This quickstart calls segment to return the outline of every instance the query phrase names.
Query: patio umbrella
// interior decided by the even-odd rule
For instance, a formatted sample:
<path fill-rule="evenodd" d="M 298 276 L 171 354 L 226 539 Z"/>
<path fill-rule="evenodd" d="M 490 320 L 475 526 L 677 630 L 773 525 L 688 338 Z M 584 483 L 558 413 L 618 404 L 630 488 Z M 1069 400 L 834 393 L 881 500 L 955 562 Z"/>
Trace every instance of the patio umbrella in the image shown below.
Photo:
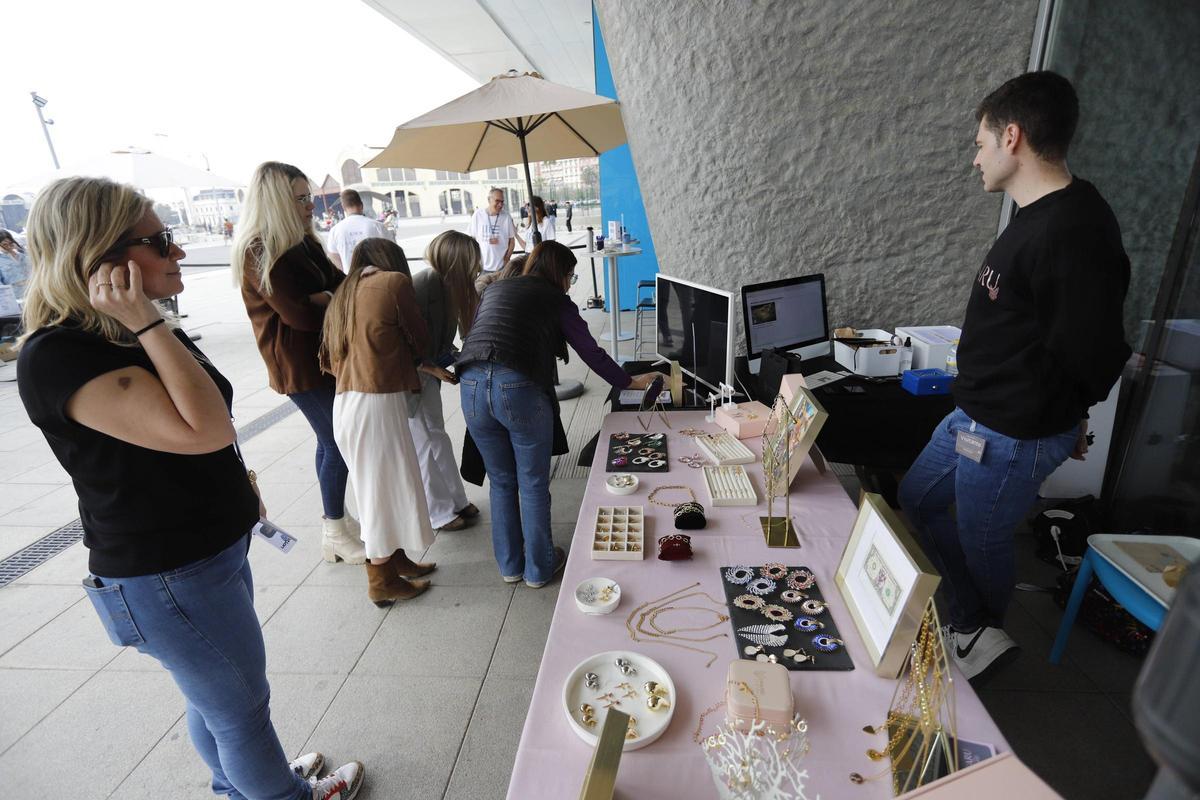
<path fill-rule="evenodd" d="M 530 154 L 538 161 L 594 156 L 624 144 L 626 140 L 619 104 L 615 100 L 547 81 L 536 73 L 523 73 L 511 70 L 475 90 L 397 127 L 388 146 L 363 166 L 422 168 L 464 172 L 523 163 L 528 194 L 534 196 L 529 168 Z M 541 242 L 540 232 L 533 225 L 533 242 Z"/>

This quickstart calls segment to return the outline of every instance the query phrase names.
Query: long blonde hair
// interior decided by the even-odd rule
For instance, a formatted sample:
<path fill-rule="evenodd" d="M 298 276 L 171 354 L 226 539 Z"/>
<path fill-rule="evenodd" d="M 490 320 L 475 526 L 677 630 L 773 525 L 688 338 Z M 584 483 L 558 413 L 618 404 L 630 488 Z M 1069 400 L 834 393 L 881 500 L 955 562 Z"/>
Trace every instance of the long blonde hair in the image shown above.
<path fill-rule="evenodd" d="M 474 238 L 458 231 L 448 230 L 435 237 L 426 248 L 424 259 L 440 276 L 449 295 L 450 303 L 461 337 L 465 339 L 473 322 L 479 299 L 474 283 L 482 268 L 480 248 Z"/>
<path fill-rule="evenodd" d="M 95 309 L 89 299 L 88 280 L 101 261 L 113 255 L 112 247 L 130 236 L 132 230 L 153 206 L 152 201 L 133 188 L 104 178 L 72 177 L 54 181 L 39 194 L 29 215 L 27 241 L 31 265 L 22 314 L 23 333 L 20 344 L 42 327 L 58 325 L 70 320 L 83 330 L 100 336 L 109 342 L 128 345 L 136 342 L 128 330 L 114 318 Z"/>
<path fill-rule="evenodd" d="M 311 218 L 301 221 L 296 211 L 296 201 L 290 181 L 298 178 L 309 180 L 301 170 L 286 163 L 269 161 L 261 164 L 255 170 L 248 187 L 237 234 L 232 244 L 231 265 L 235 285 L 242 286 L 249 276 L 256 276 L 258 285 L 264 295 L 271 295 L 271 270 L 281 256 L 307 238 L 315 238 Z"/>
<path fill-rule="evenodd" d="M 319 361 L 322 371 L 336 373 L 337 367 L 346 357 L 355 323 L 355 301 L 363 270 L 370 265 L 384 271 L 400 272 L 412 278 L 404 251 L 393 241 L 375 237 L 361 240 L 353 251 L 346 279 L 338 287 L 326 310 L 319 353 Z"/>

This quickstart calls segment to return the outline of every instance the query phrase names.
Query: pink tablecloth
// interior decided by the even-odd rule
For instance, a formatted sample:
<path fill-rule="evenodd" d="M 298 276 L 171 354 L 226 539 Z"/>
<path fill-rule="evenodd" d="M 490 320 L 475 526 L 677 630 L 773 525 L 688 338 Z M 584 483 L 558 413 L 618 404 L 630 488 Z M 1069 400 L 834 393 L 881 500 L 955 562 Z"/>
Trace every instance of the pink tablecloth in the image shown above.
<path fill-rule="evenodd" d="M 572 730 L 560 705 L 563 682 L 578 663 L 594 653 L 617 649 L 633 650 L 655 659 L 669 671 L 677 687 L 674 718 L 664 736 L 647 747 L 623 754 L 617 783 L 618 797 L 639 800 L 718 797 L 701 749 L 692 739 L 702 711 L 722 699 L 727 665 L 739 655 L 732 635 L 698 645 L 721 654 L 709 669 L 704 666 L 709 657 L 656 643 L 631 641 L 625 625 L 626 615 L 640 604 L 697 581 L 714 597 L 723 597 L 720 565 L 778 562 L 811 566 L 856 666 L 856 670 L 790 673 L 795 703 L 809 723 L 808 795 L 826 798 L 890 798 L 891 781 L 885 777 L 859 786 L 848 781 L 850 772 L 876 776 L 887 765 L 869 761 L 864 751 L 883 742 L 862 732 L 863 725 L 883 722 L 896 681 L 878 677 L 837 589 L 834 574 L 857 510 L 831 472 L 822 476 L 808 459 L 792 486 L 792 517 L 801 531 L 801 549 L 767 549 L 756 521 L 766 502 L 761 462 L 746 467 L 759 495 L 759 507 L 711 507 L 701 473 L 678 462 L 679 456 L 698 452 L 691 440 L 676 431 L 689 426 L 716 432 L 717 426 L 704 423 L 704 412 L 673 412 L 668 436 L 671 466 L 667 474 L 642 474 L 638 492 L 621 498 L 604 490 L 608 435 L 620 431 L 641 432 L 636 413 L 611 413 L 605 419 L 529 711 L 521 738 L 508 793 L 510 800 L 577 798 L 592 751 Z M 647 521 L 645 561 L 599 561 L 590 559 L 591 528 L 598 505 L 644 505 Z M 646 496 L 654 487 L 675 484 L 690 485 L 707 512 L 707 529 L 691 532 L 695 556 L 690 562 L 657 561 L 655 539 L 674 530 L 671 509 L 647 503 Z M 956 695 L 958 730 L 961 737 L 1009 749 L 967 680 L 958 675 Z M 609 616 L 586 617 L 575 608 L 574 589 L 582 579 L 595 576 L 612 577 L 624 591 L 619 608 Z M 704 728 L 710 732 L 723 717 L 721 710 L 709 715 Z M 665 430 L 657 416 L 651 431 Z M 758 453 L 758 439 L 744 441 Z M 728 623 L 714 631 L 729 631 Z"/>

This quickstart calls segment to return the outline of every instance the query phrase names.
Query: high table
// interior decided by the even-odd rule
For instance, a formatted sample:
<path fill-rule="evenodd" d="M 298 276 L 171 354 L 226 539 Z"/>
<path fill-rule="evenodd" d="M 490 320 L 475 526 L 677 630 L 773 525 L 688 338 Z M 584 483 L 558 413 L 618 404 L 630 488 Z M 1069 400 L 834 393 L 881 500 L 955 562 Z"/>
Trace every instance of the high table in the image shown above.
<path fill-rule="evenodd" d="M 685 466 L 677 458 L 699 452 L 691 439 L 677 432 L 688 427 L 716 432 L 719 427 L 704 422 L 705 412 L 669 412 L 670 430 L 656 414 L 649 429 L 667 434 L 671 471 L 659 474 L 640 473 L 637 493 L 615 497 L 604 489 L 608 436 L 619 431 L 643 432 L 635 412 L 615 412 L 605 418 L 517 755 L 508 792 L 510 800 L 577 798 L 593 751 L 573 732 L 562 708 L 561 693 L 565 680 L 577 664 L 595 653 L 622 648 L 653 658 L 669 672 L 677 687 L 674 716 L 664 736 L 646 748 L 623 753 L 617 784 L 618 797 L 642 800 L 718 797 L 701 749 L 692 739 L 702 712 L 722 699 L 728 663 L 738 657 L 742 642 L 736 640 L 728 623 L 712 630 L 730 635 L 697 645 L 721 654 L 708 669 L 706 656 L 653 642 L 632 642 L 626 628 L 626 616 L 641 604 L 697 581 L 712 597 L 723 597 L 721 566 L 737 564 L 758 565 L 774 561 L 812 568 L 856 667 L 851 672 L 817 671 L 790 673 L 796 709 L 808 721 L 807 796 L 862 799 L 892 797 L 888 762 L 873 762 L 866 757 L 866 749 L 884 745 L 883 737 L 864 734 L 862 726 L 883 724 L 896 681 L 875 675 L 868 655 L 836 587 L 834 574 L 857 511 L 832 473 L 821 475 L 807 459 L 793 483 L 791 510 L 803 546 L 798 549 L 767 548 L 756 518 L 765 510 L 762 461 L 745 466 L 759 496 L 759 507 L 712 507 L 703 484 L 703 471 Z M 602 505 L 643 505 L 646 519 L 645 561 L 591 560 L 590 543 L 596 508 Z M 671 509 L 647 503 L 646 496 L 654 487 L 688 485 L 705 508 L 708 524 L 705 530 L 690 531 L 695 557 L 689 561 L 657 561 L 657 538 L 675 531 Z M 965 678 L 955 672 L 958 735 L 966 739 L 993 744 L 998 751 L 1010 749 Z M 583 579 L 598 576 L 614 579 L 623 588 L 620 606 L 609 616 L 587 617 L 577 610 L 573 590 Z M 710 733 L 723 718 L 721 710 L 707 716 L 704 733 Z M 850 772 L 880 777 L 859 786 L 849 782 Z M 712 615 L 697 615 L 694 623 L 674 616 L 672 623 L 707 625 Z M 762 448 L 759 439 L 743 440 L 756 454 Z"/>
<path fill-rule="evenodd" d="M 617 259 L 621 257 L 641 254 L 642 250 L 637 247 L 627 246 L 623 249 L 615 250 L 596 250 L 587 254 L 590 259 L 603 258 L 607 261 L 609 278 L 608 301 L 609 299 L 611 356 L 619 362 L 618 347 L 619 341 L 626 341 L 634 338 L 636 333 L 622 333 L 620 329 L 620 311 L 619 286 Z"/>

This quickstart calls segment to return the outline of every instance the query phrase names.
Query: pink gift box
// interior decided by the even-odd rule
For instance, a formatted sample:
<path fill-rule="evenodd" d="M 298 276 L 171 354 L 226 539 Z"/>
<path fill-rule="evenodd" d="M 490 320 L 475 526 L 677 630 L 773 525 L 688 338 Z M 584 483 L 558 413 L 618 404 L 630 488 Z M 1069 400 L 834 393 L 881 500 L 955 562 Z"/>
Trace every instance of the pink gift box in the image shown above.
<path fill-rule="evenodd" d="M 730 411 L 720 407 L 716 409 L 715 415 L 717 423 L 736 438 L 745 439 L 761 436 L 767 424 L 771 411 L 767 406 L 757 401 L 739 403 L 736 410 Z"/>

